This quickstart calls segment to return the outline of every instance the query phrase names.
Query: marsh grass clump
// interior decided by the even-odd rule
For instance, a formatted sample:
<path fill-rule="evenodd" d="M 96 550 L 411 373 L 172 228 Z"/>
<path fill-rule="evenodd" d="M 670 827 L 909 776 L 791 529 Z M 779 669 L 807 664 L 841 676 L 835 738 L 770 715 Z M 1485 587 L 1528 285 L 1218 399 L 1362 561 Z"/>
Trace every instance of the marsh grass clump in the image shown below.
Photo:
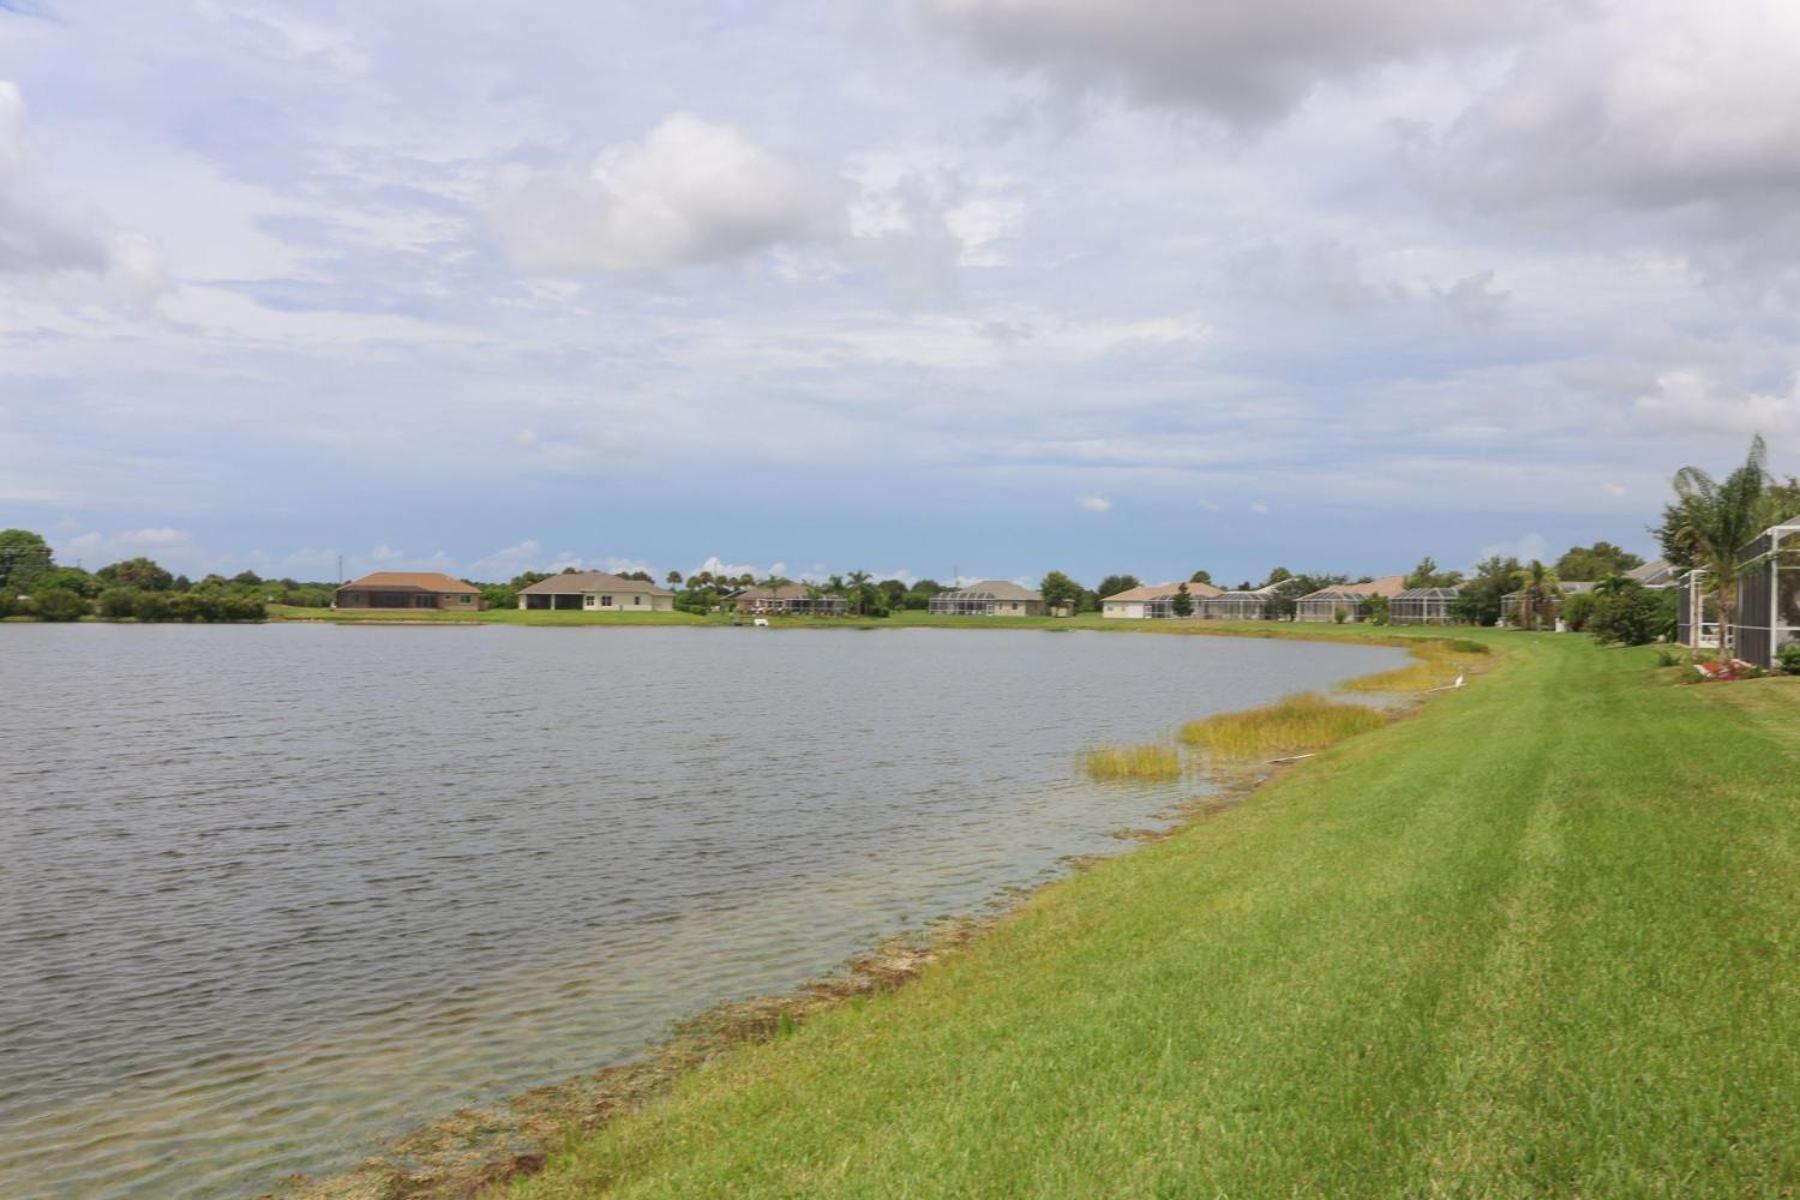
<path fill-rule="evenodd" d="M 1110 745 L 1091 748 L 1081 755 L 1081 767 L 1090 778 L 1104 781 L 1121 780 L 1164 781 L 1179 778 L 1182 769 L 1179 751 L 1175 746 L 1163 744 Z"/>
<path fill-rule="evenodd" d="M 1180 734 L 1182 741 L 1222 759 L 1247 759 L 1319 749 L 1348 737 L 1380 727 L 1387 720 L 1379 711 L 1361 705 L 1336 703 L 1316 694 L 1307 693 L 1291 697 L 1266 707 L 1211 717 L 1184 725 Z"/>
<path fill-rule="evenodd" d="M 1457 677 L 1484 669 L 1491 661 L 1491 651 L 1485 644 L 1468 639 L 1421 640 L 1410 648 L 1414 659 L 1411 664 L 1386 672 L 1351 680 L 1342 686 L 1345 691 L 1381 693 L 1419 692 L 1450 685 Z"/>

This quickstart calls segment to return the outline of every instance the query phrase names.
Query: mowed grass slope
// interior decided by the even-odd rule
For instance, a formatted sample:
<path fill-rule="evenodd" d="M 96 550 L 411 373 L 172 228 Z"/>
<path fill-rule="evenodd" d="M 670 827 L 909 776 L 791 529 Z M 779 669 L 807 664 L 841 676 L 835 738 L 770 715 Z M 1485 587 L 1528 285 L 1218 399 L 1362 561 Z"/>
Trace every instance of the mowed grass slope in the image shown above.
<path fill-rule="evenodd" d="M 1003 927 L 899 992 L 838 1010 L 687 1079 L 674 1093 L 554 1157 L 544 1174 L 511 1185 L 516 1198 L 681 1196 L 1777 1196 L 1796 1187 L 1796 808 L 1800 806 L 1796 750 L 1770 733 L 1784 723 L 1654 681 L 1649 651 L 1598 650 L 1582 638 L 1516 634 L 1496 639 L 1507 661 L 1468 689 L 1440 697 L 1420 716 L 1340 744 L 1232 811 L 1046 890 Z"/>

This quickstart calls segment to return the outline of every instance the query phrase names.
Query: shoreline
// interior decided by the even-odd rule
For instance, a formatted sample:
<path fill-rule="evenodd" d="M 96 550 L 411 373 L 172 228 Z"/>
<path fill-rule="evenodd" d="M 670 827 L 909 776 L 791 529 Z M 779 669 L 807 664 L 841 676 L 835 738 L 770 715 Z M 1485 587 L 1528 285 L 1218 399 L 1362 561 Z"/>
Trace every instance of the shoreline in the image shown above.
<path fill-rule="evenodd" d="M 787 991 L 716 1004 L 673 1023 L 670 1032 L 621 1062 L 526 1090 L 493 1104 L 466 1107 L 420 1125 L 355 1167 L 323 1176 L 295 1178 L 259 1196 L 259 1200 L 355 1200 L 402 1195 L 419 1200 L 446 1200 L 475 1196 L 542 1171 L 553 1148 L 595 1133 L 741 1048 L 777 1040 L 822 1014 L 905 987 L 925 972 L 1015 919 L 1042 896 L 1104 862 L 1116 861 L 1245 805 L 1270 784 L 1308 765 L 1303 761 L 1208 765 L 1199 775 L 1215 790 L 1168 807 L 1156 816 L 1167 821 L 1163 828 L 1124 828 L 1110 834 L 1126 845 L 1114 853 L 1070 857 L 1056 876 L 1029 888 L 997 894 L 982 911 L 942 916 L 918 930 L 901 931 L 847 960 L 827 975 L 803 981 Z M 1112 622 L 1094 628 L 1175 635 L 1278 638 L 1328 644 L 1380 645 L 1408 649 L 1416 667 L 1428 661 L 1421 652 L 1428 645 L 1466 640 L 1444 630 L 1418 634 L 1375 634 L 1371 625 L 1308 638 L 1307 623 L 1282 623 L 1283 629 L 1234 628 L 1237 623 L 1209 622 L 1215 628 L 1146 628 L 1151 622 Z M 1432 698 L 1421 690 L 1393 689 L 1396 702 L 1383 708 L 1388 725 L 1414 717 Z M 926 624 L 860 625 L 854 622 L 795 620 L 777 628 L 935 628 Z M 475 621 L 412 622 L 381 619 L 340 624 L 470 624 Z M 1333 690 L 1344 690 L 1391 673 L 1386 671 L 1344 680 Z M 945 628 L 981 628 L 985 619 L 977 618 Z M 1494 653 L 1484 670 L 1500 665 L 1504 656 Z M 1001 628 L 1038 627 L 1009 623 Z"/>

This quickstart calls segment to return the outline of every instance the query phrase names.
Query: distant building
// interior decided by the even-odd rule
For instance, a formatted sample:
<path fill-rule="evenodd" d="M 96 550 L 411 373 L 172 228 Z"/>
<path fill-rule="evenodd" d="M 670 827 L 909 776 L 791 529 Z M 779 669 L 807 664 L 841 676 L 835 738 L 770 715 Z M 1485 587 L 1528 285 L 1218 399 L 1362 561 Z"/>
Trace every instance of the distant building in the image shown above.
<path fill-rule="evenodd" d="M 1273 585 L 1259 589 L 1224 591 L 1197 604 L 1197 615 L 1207 619 L 1232 620 L 1261 620 L 1270 617 L 1269 606 L 1278 596 L 1277 590 Z"/>
<path fill-rule="evenodd" d="M 479 611 L 482 606 L 481 591 L 473 585 L 441 573 L 377 571 L 337 588 L 334 607 L 340 609 L 424 609 L 444 611 Z"/>
<path fill-rule="evenodd" d="M 938 593 L 929 600 L 929 612 L 934 615 L 982 616 L 1040 616 L 1045 614 L 1045 604 L 1040 593 L 1010 582 L 989 580 L 979 582 L 960 589 Z"/>
<path fill-rule="evenodd" d="M 523 610 L 547 610 L 601 612 L 673 612 L 673 592 L 646 581 L 591 571 L 558 574 L 519 590 L 518 607 Z"/>
<path fill-rule="evenodd" d="M 774 586 L 758 585 L 739 590 L 726 598 L 726 602 L 736 608 L 739 613 L 749 615 L 789 615 L 840 616 L 848 614 L 848 598 L 840 596 L 817 595 L 805 584 L 787 583 Z"/>
<path fill-rule="evenodd" d="M 1179 581 L 1160 584 L 1143 585 L 1104 598 L 1101 603 L 1103 617 L 1111 619 L 1161 619 L 1176 616 L 1173 607 L 1175 598 L 1183 584 Z M 1200 616 L 1200 601 L 1221 595 L 1220 589 L 1206 583 L 1190 582 L 1185 585 L 1193 604 L 1192 616 Z"/>
<path fill-rule="evenodd" d="M 1504 595 L 1501 600 L 1500 624 L 1508 626 L 1514 624 L 1517 612 L 1525 594 L 1525 588 Z M 1585 581 L 1560 581 L 1557 585 L 1562 598 L 1594 591 L 1596 583 Z"/>
<path fill-rule="evenodd" d="M 1782 646 L 1800 639 L 1800 522 L 1772 526 L 1738 553 L 1738 592 L 1732 642 L 1735 656 L 1762 668 L 1773 665 Z"/>
<path fill-rule="evenodd" d="M 1441 625 L 1453 623 L 1452 607 L 1460 594 L 1460 589 L 1454 587 L 1405 588 L 1389 599 L 1389 622 L 1396 625 L 1413 624 Z"/>
<path fill-rule="evenodd" d="M 1344 612 L 1346 621 L 1362 621 L 1361 608 L 1364 601 L 1376 596 L 1391 598 L 1405 590 L 1405 576 L 1395 575 L 1354 584 L 1340 585 L 1319 590 L 1299 598 L 1296 602 L 1295 620 L 1300 621 L 1329 622 L 1337 620 L 1337 612 Z"/>

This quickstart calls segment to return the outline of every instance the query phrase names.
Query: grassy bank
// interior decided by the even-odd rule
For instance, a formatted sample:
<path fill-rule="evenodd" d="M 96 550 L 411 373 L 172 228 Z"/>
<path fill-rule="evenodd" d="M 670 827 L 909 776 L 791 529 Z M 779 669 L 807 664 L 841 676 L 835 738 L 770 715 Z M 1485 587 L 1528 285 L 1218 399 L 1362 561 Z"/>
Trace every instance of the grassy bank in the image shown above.
<path fill-rule="evenodd" d="M 746 1048 L 553 1158 L 543 1174 L 509 1185 L 514 1200 L 610 1196 L 1767 1196 L 1792 1194 L 1798 1176 L 1791 1100 L 1796 1088 L 1794 911 L 1800 694 L 1787 680 L 1688 688 L 1667 686 L 1650 650 L 1603 650 L 1574 637 L 1488 634 L 1504 662 L 1417 715 L 1334 746 L 1235 809 L 1039 893 L 1017 916 L 897 992 L 830 1010 L 767 1043 Z"/>

